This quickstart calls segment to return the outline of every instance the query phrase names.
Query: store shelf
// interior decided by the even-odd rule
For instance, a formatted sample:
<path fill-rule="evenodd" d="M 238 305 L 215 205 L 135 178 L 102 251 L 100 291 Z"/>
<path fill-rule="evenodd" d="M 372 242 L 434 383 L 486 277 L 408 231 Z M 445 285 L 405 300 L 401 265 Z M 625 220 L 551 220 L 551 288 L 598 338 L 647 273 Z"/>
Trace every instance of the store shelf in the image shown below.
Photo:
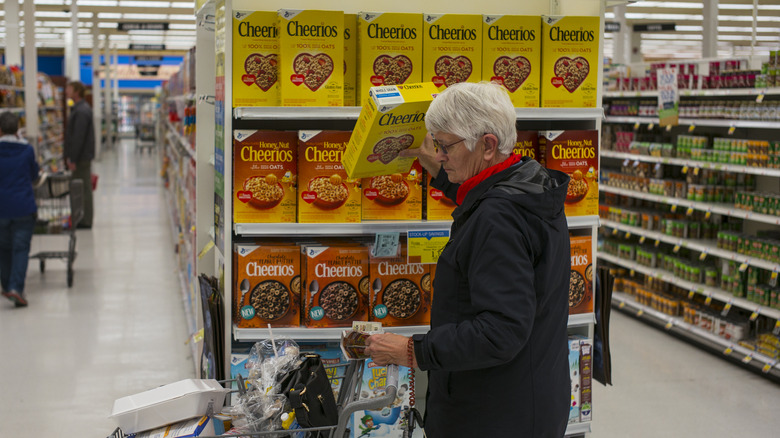
<path fill-rule="evenodd" d="M 167 98 L 168 101 L 177 101 L 177 102 L 181 101 L 186 102 L 193 101 L 197 100 L 197 95 L 194 93 L 188 93 L 190 94 L 176 96 L 168 97 Z"/>
<path fill-rule="evenodd" d="M 233 111 L 233 116 L 238 119 L 247 120 L 286 120 L 303 122 L 314 120 L 357 120 L 362 107 L 235 107 Z M 517 118 L 524 120 L 582 120 L 601 119 L 604 111 L 600 108 L 516 108 Z"/>
<path fill-rule="evenodd" d="M 749 97 L 761 95 L 780 95 L 780 87 L 774 87 L 770 88 L 755 88 L 721 89 L 689 90 L 685 89 L 677 91 L 681 97 L 698 97 L 719 96 L 742 97 Z M 603 97 L 608 98 L 642 98 L 649 97 L 658 98 L 658 91 L 608 91 L 603 93 Z"/>
<path fill-rule="evenodd" d="M 780 271 L 780 264 L 761 259 L 740 254 L 718 248 L 715 241 L 711 240 L 688 239 L 671 236 L 655 231 L 647 230 L 638 227 L 625 225 L 614 221 L 602 219 L 601 225 L 636 235 L 663 242 L 701 252 L 705 252 L 709 255 L 741 263 L 746 263 L 750 266 L 757 267 L 771 271 Z"/>
<path fill-rule="evenodd" d="M 586 313 L 580 314 L 569 315 L 567 324 L 569 328 L 587 326 L 591 324 L 595 324 L 596 321 L 594 313 Z"/>
<path fill-rule="evenodd" d="M 574 423 L 568 424 L 565 434 L 566 436 L 579 435 L 591 432 L 591 422 L 584 422 L 580 423 Z"/>
<path fill-rule="evenodd" d="M 684 199 L 657 195 L 619 188 L 609 186 L 605 184 L 601 184 L 598 189 L 604 193 L 608 193 L 671 205 L 675 205 L 686 208 L 692 208 L 696 210 L 733 217 L 763 223 L 774 225 L 780 225 L 780 216 L 777 216 L 755 213 L 746 210 L 735 208 L 733 204 L 710 203 L 691 201 Z"/>
<path fill-rule="evenodd" d="M 196 154 L 194 150 L 194 146 L 189 143 L 178 131 L 170 121 L 166 120 L 166 126 L 169 132 L 168 136 L 169 135 L 173 143 L 179 146 L 179 149 L 183 150 L 191 159 L 196 160 Z"/>
<path fill-rule="evenodd" d="M 666 282 L 713 299 L 726 303 L 730 303 L 734 306 L 752 312 L 756 312 L 761 315 L 778 320 L 780 320 L 780 310 L 765 306 L 760 305 L 743 298 L 737 297 L 719 288 L 708 287 L 698 283 L 690 282 L 675 276 L 671 272 L 641 265 L 633 261 L 627 260 L 599 250 L 598 257 L 600 259 Z"/>
<path fill-rule="evenodd" d="M 776 129 L 780 129 L 780 123 L 776 121 L 729 120 L 721 119 L 699 119 L 679 118 L 678 125 L 689 126 L 691 125 L 696 126 L 713 127 L 730 128 L 728 127 L 743 128 Z M 643 124 L 650 124 L 659 125 L 659 117 L 618 116 L 606 116 L 604 120 L 607 123 L 621 123 L 632 124 L 636 123 Z"/>
<path fill-rule="evenodd" d="M 11 107 L 0 107 L 0 112 L 22 113 L 26 112 L 25 111 L 25 108 Z"/>
<path fill-rule="evenodd" d="M 728 172 L 752 174 L 766 176 L 780 177 L 780 169 L 776 169 L 757 167 L 752 167 L 736 165 L 706 162 L 688 159 L 665 157 L 658 157 L 605 150 L 601 150 L 600 154 L 602 158 L 612 158 L 644 162 L 657 163 L 683 166 L 687 166 L 693 168 L 709 169 Z M 778 123 L 776 127 L 780 127 L 780 123 Z"/>
<path fill-rule="evenodd" d="M 671 331 L 696 342 L 703 343 L 711 348 L 719 350 L 726 356 L 731 356 L 742 361 L 746 366 L 755 366 L 765 373 L 772 372 L 776 377 L 780 370 L 780 364 L 776 360 L 742 346 L 732 341 L 718 336 L 713 333 L 687 323 L 679 317 L 674 317 L 638 303 L 630 295 L 614 290 L 612 297 L 612 304 L 620 310 L 664 327 L 667 331 Z"/>
<path fill-rule="evenodd" d="M 13 86 L 9 85 L 0 85 L 0 90 L 17 91 L 23 92 L 24 91 L 24 87 Z"/>

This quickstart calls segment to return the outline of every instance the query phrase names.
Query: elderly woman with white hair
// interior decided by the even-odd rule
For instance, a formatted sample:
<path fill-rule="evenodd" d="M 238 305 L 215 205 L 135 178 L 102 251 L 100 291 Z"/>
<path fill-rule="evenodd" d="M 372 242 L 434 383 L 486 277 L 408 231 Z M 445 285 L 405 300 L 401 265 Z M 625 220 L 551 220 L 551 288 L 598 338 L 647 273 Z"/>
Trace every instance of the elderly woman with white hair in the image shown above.
<path fill-rule="evenodd" d="M 437 263 L 430 331 L 410 338 L 394 334 L 371 335 L 366 351 L 376 363 L 412 366 L 428 371 L 429 381 L 424 425 L 428 437 L 485 437 L 490 436 L 561 437 L 565 434 L 570 402 L 570 387 L 567 338 L 570 244 L 564 205 L 569 177 L 561 172 L 545 169 L 536 160 L 512 154 L 516 138 L 516 112 L 504 88 L 491 83 L 459 83 L 446 89 L 434 99 L 426 115 L 426 126 L 430 134 L 420 149 L 403 151 L 404 156 L 417 156 L 433 178 L 432 184 L 459 205 L 453 213 L 451 236 Z"/>

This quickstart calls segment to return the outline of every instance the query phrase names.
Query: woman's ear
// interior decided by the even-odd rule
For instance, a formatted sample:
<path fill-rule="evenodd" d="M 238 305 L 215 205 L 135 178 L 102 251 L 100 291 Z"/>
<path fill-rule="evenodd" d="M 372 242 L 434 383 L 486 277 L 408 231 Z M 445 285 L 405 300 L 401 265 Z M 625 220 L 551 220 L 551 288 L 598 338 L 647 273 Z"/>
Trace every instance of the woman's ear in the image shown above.
<path fill-rule="evenodd" d="M 484 144 L 483 161 L 489 162 L 493 160 L 498 154 L 498 141 L 497 137 L 493 134 L 486 134 L 481 138 Z"/>

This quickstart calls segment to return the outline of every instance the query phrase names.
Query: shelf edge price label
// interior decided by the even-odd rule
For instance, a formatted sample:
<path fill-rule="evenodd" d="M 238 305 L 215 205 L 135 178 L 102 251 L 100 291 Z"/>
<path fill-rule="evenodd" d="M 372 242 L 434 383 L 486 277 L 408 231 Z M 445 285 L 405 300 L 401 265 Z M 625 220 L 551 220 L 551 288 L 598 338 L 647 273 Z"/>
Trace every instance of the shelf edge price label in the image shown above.
<path fill-rule="evenodd" d="M 769 285 L 773 287 L 777 286 L 778 276 L 778 272 L 775 268 L 771 274 L 770 276 Z"/>
<path fill-rule="evenodd" d="M 644 313 L 644 310 L 643 309 L 639 309 L 636 314 L 637 317 L 641 317 Z"/>
<path fill-rule="evenodd" d="M 762 369 L 762 372 L 766 374 L 770 372 L 772 368 L 776 365 L 777 361 L 773 361 L 773 362 L 765 364 Z"/>
<path fill-rule="evenodd" d="M 674 205 L 671 205 L 671 212 L 674 213 L 675 213 L 677 209 L 677 205 L 676 204 L 672 204 Z"/>
<path fill-rule="evenodd" d="M 635 276 L 635 271 L 636 270 L 632 269 L 630 271 L 630 276 L 633 277 Z"/>
<path fill-rule="evenodd" d="M 680 244 L 676 244 L 673 249 L 674 254 L 675 253 L 678 253 L 680 250 L 681 246 Z"/>
<path fill-rule="evenodd" d="M 750 363 L 753 359 L 753 358 L 752 354 L 748 354 L 750 355 L 746 355 L 742 360 L 742 362 L 746 364 Z"/>
<path fill-rule="evenodd" d="M 414 231 L 410 230 L 407 234 L 407 243 L 408 263 L 436 264 L 449 239 L 450 235 L 450 230 Z"/>
<path fill-rule="evenodd" d="M 648 125 L 647 129 L 650 130 L 652 130 L 654 127 L 654 123 L 650 122 Z"/>
<path fill-rule="evenodd" d="M 666 125 L 666 130 L 667 132 L 671 132 L 672 128 L 672 126 L 673 125 L 670 124 Z"/>
<path fill-rule="evenodd" d="M 645 242 L 646 238 L 646 236 L 641 236 L 639 240 L 639 243 L 642 244 Z M 775 277 L 776 279 L 776 276 Z"/>
<path fill-rule="evenodd" d="M 733 126 L 730 126 L 728 131 L 728 135 L 733 135 L 735 131 L 736 127 L 732 125 Z"/>
<path fill-rule="evenodd" d="M 729 301 L 725 304 L 722 313 L 721 311 L 721 315 L 725 317 L 729 312 L 732 306 L 732 301 L 730 298 Z"/>
<path fill-rule="evenodd" d="M 681 170 L 682 174 L 687 174 L 689 168 L 688 165 L 684 165 Z"/>
<path fill-rule="evenodd" d="M 658 248 L 660 245 L 660 240 L 658 239 L 656 239 L 654 243 L 654 247 Z"/>
<path fill-rule="evenodd" d="M 733 351 L 733 350 L 732 346 L 728 346 L 723 352 L 724 355 L 730 355 Z"/>
<path fill-rule="evenodd" d="M 773 331 L 773 334 L 777 336 L 780 335 L 780 319 L 778 319 L 775 324 Z"/>
<path fill-rule="evenodd" d="M 688 295 L 688 299 L 693 299 L 695 296 L 696 292 L 694 290 L 690 290 Z"/>
<path fill-rule="evenodd" d="M 625 239 L 629 239 L 631 236 L 631 232 L 629 232 L 627 231 L 625 235 Z"/>
<path fill-rule="evenodd" d="M 691 133 L 695 130 L 695 125 L 693 124 L 691 124 L 688 129 L 688 132 Z"/>
<path fill-rule="evenodd" d="M 708 209 L 705 214 L 705 220 L 709 220 L 712 214 L 711 209 Z"/>
<path fill-rule="evenodd" d="M 640 127 L 640 122 L 637 121 L 633 126 L 633 128 L 634 130 L 638 130 Z"/>
<path fill-rule="evenodd" d="M 618 306 L 619 309 L 623 309 L 624 308 L 626 304 L 625 301 L 621 301 Z"/>
<path fill-rule="evenodd" d="M 712 301 L 712 296 L 708 294 L 705 300 L 705 305 L 707 306 L 711 305 Z"/>
<path fill-rule="evenodd" d="M 756 98 L 756 103 L 762 103 L 764 99 L 766 89 L 762 89 L 759 93 Z"/>
<path fill-rule="evenodd" d="M 698 167 L 694 167 L 693 172 L 694 170 L 694 176 L 698 176 L 700 172 L 700 168 Z"/>
<path fill-rule="evenodd" d="M 708 254 L 707 249 L 700 254 L 699 259 L 700 261 L 704 261 L 706 258 Z"/>
<path fill-rule="evenodd" d="M 613 228 L 612 235 L 615 236 L 618 234 L 619 230 L 617 228 Z"/>
<path fill-rule="evenodd" d="M 692 207 L 688 207 L 686 211 L 686 215 L 689 216 L 691 216 L 693 214 L 694 210 L 694 208 Z"/>
<path fill-rule="evenodd" d="M 739 267 L 739 271 L 742 272 L 743 272 L 747 271 L 748 267 L 748 263 L 742 263 Z"/>
<path fill-rule="evenodd" d="M 671 329 L 673 326 L 674 325 L 672 320 L 669 320 L 664 326 L 666 330 L 671 330 Z"/>
<path fill-rule="evenodd" d="M 758 308 L 752 313 L 749 319 L 751 320 L 749 321 L 756 321 L 758 317 L 760 312 L 760 308 Z"/>

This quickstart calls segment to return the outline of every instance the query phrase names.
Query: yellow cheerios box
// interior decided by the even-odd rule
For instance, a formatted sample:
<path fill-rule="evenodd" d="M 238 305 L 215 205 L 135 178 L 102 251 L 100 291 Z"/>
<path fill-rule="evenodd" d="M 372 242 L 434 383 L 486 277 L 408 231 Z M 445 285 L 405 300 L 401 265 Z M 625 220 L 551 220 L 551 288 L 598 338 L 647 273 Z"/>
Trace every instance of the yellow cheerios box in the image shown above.
<path fill-rule="evenodd" d="M 597 98 L 600 23 L 599 17 L 576 16 L 542 16 L 542 48 L 541 107 L 597 107 L 599 103 Z"/>
<path fill-rule="evenodd" d="M 234 11 L 233 16 L 233 106 L 279 106 L 278 62 L 279 48 L 278 34 L 276 24 L 277 12 L 251 11 Z"/>
<path fill-rule="evenodd" d="M 538 16 L 496 15 L 483 15 L 483 49 L 482 78 L 502 85 L 506 88 L 515 107 L 539 107 L 541 67 L 540 61 L 541 53 L 541 23 Z"/>
<path fill-rule="evenodd" d="M 358 49 L 357 43 L 358 39 L 357 30 L 357 14 L 344 14 L 344 66 L 344 106 L 358 106 L 357 93 Z"/>
<path fill-rule="evenodd" d="M 365 100 L 342 161 L 345 171 L 350 178 L 360 178 L 409 172 L 415 158 L 399 158 L 398 153 L 403 149 L 419 147 L 426 135 L 425 114 L 432 100 L 438 92 L 436 86 L 431 83 L 418 83 L 376 87 L 369 88 L 369 97 Z"/>
<path fill-rule="evenodd" d="M 342 106 L 344 99 L 344 13 L 339 11 L 303 10 L 280 9 L 278 13 L 277 25 L 278 29 L 280 53 L 279 57 L 280 97 L 281 106 Z"/>
<path fill-rule="evenodd" d="M 359 95 L 363 98 L 367 97 L 370 88 L 375 86 L 404 84 L 409 83 L 418 83 L 422 81 L 423 52 L 422 14 L 406 13 L 392 13 L 360 12 L 358 24 L 360 61 L 359 74 Z"/>
<path fill-rule="evenodd" d="M 423 70 L 423 81 L 432 81 L 441 90 L 459 82 L 480 82 L 482 69 L 482 15 L 452 14 L 423 14 L 424 28 L 423 44 L 425 55 Z"/>

